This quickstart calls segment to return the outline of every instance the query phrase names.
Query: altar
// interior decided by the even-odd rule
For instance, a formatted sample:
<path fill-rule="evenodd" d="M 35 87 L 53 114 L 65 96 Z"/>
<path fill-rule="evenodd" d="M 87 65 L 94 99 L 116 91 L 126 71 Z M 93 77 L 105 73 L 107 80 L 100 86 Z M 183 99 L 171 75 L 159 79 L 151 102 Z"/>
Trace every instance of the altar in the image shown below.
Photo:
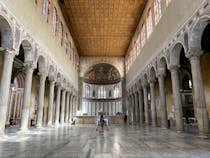
<path fill-rule="evenodd" d="M 75 124 L 96 124 L 97 116 L 74 116 Z M 123 124 L 124 122 L 124 117 L 122 115 L 118 115 L 116 116 L 105 116 L 105 118 L 107 118 L 109 122 L 109 125 L 116 124 Z"/>

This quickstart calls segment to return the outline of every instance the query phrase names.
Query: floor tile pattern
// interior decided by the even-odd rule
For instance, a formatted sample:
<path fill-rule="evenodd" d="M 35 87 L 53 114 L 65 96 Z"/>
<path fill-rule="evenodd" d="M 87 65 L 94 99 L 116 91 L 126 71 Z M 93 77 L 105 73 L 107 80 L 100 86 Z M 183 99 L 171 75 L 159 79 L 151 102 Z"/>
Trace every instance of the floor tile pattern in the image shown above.
<path fill-rule="evenodd" d="M 11 157 L 20 158 L 210 158 L 210 139 L 202 139 L 193 134 L 181 133 L 177 133 L 171 130 L 165 130 L 158 128 L 151 127 L 127 126 L 111 126 L 108 131 L 100 132 L 96 131 L 94 126 L 90 125 L 73 126 L 65 125 L 63 126 L 38 129 L 30 129 L 27 133 L 16 132 L 15 128 L 7 129 L 7 135 L 3 138 L 0 139 L 0 157 L 3 158 Z"/>

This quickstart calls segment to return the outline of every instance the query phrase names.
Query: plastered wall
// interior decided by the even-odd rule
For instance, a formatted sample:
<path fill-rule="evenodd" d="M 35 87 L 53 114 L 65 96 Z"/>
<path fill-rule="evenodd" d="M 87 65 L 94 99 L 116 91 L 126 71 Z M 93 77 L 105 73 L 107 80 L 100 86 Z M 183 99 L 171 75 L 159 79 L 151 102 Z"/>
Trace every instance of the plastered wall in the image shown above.
<path fill-rule="evenodd" d="M 58 38 L 58 36 L 54 36 L 52 32 L 51 33 L 52 28 L 51 24 L 52 16 L 51 17 L 52 11 L 49 17 L 49 22 L 47 23 L 43 17 L 42 14 L 42 8 L 41 1 L 38 1 L 39 6 L 36 6 L 34 0 L 0 0 L 3 3 L 4 7 L 8 8 L 8 9 L 14 17 L 16 17 L 18 21 L 36 41 L 55 62 L 62 71 L 69 75 L 68 77 L 70 78 L 72 83 L 75 87 L 77 90 L 78 86 L 78 73 L 73 66 L 63 46 L 60 45 Z M 61 13 L 60 14 L 58 10 L 59 16 L 61 16 L 61 20 L 63 20 Z M 64 24 L 64 30 L 67 30 L 65 23 Z M 57 2 L 53 0 L 53 4 L 55 4 L 55 6 Z"/>
<path fill-rule="evenodd" d="M 169 6 L 165 9 L 161 18 L 159 22 L 154 28 L 152 33 L 149 39 L 147 39 L 145 46 L 142 48 L 140 54 L 135 61 L 128 72 L 126 76 L 126 81 L 128 85 L 132 83 L 139 74 L 144 70 L 145 66 L 149 64 L 153 58 L 157 56 L 158 53 L 162 51 L 162 47 L 163 49 L 168 43 L 185 23 L 193 14 L 196 10 L 205 0 L 172 0 Z M 142 22 L 140 19 L 140 24 L 142 24 Z"/>

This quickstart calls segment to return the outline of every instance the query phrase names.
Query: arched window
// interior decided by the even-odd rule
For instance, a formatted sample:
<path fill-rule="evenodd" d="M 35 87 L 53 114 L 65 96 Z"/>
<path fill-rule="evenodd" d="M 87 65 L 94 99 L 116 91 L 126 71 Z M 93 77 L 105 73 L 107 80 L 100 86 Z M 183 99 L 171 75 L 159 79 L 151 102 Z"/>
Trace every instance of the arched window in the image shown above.
<path fill-rule="evenodd" d="M 72 43 L 70 39 L 70 59 L 72 62 Z"/>
<path fill-rule="evenodd" d="M 95 96 L 95 90 L 93 90 L 93 94 L 92 94 L 94 98 Z"/>
<path fill-rule="evenodd" d="M 43 0 L 43 3 L 42 14 L 46 21 L 48 22 L 49 20 L 50 6 L 50 0 Z"/>
<path fill-rule="evenodd" d="M 63 42 L 63 25 L 61 21 L 59 24 L 59 39 L 61 46 Z"/>
<path fill-rule="evenodd" d="M 146 39 L 146 30 L 144 22 L 142 25 L 141 36 L 141 46 L 143 47 L 145 45 Z"/>
<path fill-rule="evenodd" d="M 109 96 L 111 99 L 111 89 L 109 92 Z"/>
<path fill-rule="evenodd" d="M 128 69 L 130 69 L 131 61 L 131 57 L 129 53 L 128 58 Z"/>
<path fill-rule="evenodd" d="M 65 33 L 64 38 L 64 47 L 66 51 L 67 54 L 67 46 L 68 38 L 67 33 Z"/>
<path fill-rule="evenodd" d="M 171 0 L 166 0 L 166 7 L 170 4 Z"/>
<path fill-rule="evenodd" d="M 119 86 L 117 84 L 114 88 L 114 98 L 118 98 L 119 96 Z"/>
<path fill-rule="evenodd" d="M 72 49 L 72 63 L 74 67 L 74 46 Z"/>
<path fill-rule="evenodd" d="M 155 18 L 155 23 L 156 25 L 159 21 L 162 15 L 161 6 L 161 0 L 155 0 L 154 6 Z"/>
<path fill-rule="evenodd" d="M 69 41 L 67 45 L 68 51 L 67 52 L 70 59 L 70 50 L 71 52 L 70 47 L 70 43 Z"/>
<path fill-rule="evenodd" d="M 131 51 L 131 58 L 132 64 L 134 61 L 134 56 L 135 58 L 134 54 L 135 55 L 133 50 L 134 50 L 132 46 Z"/>
<path fill-rule="evenodd" d="M 106 92 L 104 86 L 99 86 L 98 91 L 98 98 L 104 98 L 102 99 L 106 98 Z"/>
<path fill-rule="evenodd" d="M 153 30 L 152 17 L 152 13 L 151 9 L 148 10 L 147 21 L 147 38 L 149 38 Z"/>
<path fill-rule="evenodd" d="M 74 47 L 74 52 L 73 56 L 74 62 L 74 68 L 76 65 L 76 51 Z"/>
<path fill-rule="evenodd" d="M 90 97 L 90 87 L 91 86 L 87 85 L 85 87 L 85 97 L 88 98 Z"/>
<path fill-rule="evenodd" d="M 137 57 L 140 53 L 141 47 L 140 36 L 141 35 L 138 35 L 137 42 Z"/>
<path fill-rule="evenodd" d="M 77 72 L 79 69 L 79 65 L 80 65 L 78 53 L 77 56 Z"/>
<path fill-rule="evenodd" d="M 55 35 L 56 35 L 57 29 L 57 12 L 56 8 L 53 8 L 52 21 L 52 31 L 54 34 Z"/>

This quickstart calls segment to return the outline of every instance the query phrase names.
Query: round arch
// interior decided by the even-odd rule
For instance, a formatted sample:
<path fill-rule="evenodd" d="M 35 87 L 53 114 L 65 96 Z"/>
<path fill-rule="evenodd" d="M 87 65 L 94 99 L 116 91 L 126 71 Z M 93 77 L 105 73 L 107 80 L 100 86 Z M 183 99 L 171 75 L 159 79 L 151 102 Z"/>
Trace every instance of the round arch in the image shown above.
<path fill-rule="evenodd" d="M 0 43 L 1 47 L 8 48 L 10 49 L 13 48 L 13 31 L 10 23 L 4 16 L 0 15 L 0 41 L 1 39 Z"/>
<path fill-rule="evenodd" d="M 180 65 L 180 56 L 183 49 L 184 49 L 184 52 L 186 52 L 186 50 L 184 46 L 181 42 L 177 42 L 173 47 L 170 53 L 170 65 Z"/>
<path fill-rule="evenodd" d="M 195 23 L 191 29 L 189 36 L 189 47 L 190 51 L 196 52 L 200 52 L 202 50 L 201 45 L 202 37 L 204 30 L 209 23 L 210 17 L 210 16 L 206 15 L 198 19 L 196 23 Z"/>
<path fill-rule="evenodd" d="M 21 62 L 34 62 L 33 53 L 33 48 L 32 44 L 27 40 L 25 39 L 21 41 L 19 48 L 19 52 L 17 57 L 21 60 L 23 61 Z"/>
<path fill-rule="evenodd" d="M 36 63 L 38 63 L 35 65 L 39 66 L 36 68 L 38 68 L 40 72 L 46 72 L 47 68 L 47 62 L 44 56 L 40 55 L 39 55 Z"/>
<path fill-rule="evenodd" d="M 154 67 L 155 66 L 152 66 L 149 71 L 149 76 L 151 81 L 155 81 L 156 77 L 156 71 Z"/>
<path fill-rule="evenodd" d="M 158 64 L 158 73 L 166 73 L 166 71 L 168 67 L 168 62 L 166 57 L 164 56 L 163 56 L 159 59 Z"/>

